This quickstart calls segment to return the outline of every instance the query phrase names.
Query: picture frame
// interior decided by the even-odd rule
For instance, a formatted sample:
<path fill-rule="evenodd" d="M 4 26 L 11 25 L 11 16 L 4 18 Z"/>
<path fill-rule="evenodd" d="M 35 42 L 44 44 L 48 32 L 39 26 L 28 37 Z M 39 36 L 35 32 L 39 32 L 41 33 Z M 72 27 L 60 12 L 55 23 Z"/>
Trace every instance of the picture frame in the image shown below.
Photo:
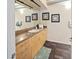
<path fill-rule="evenodd" d="M 32 16 L 32 20 L 38 20 L 38 13 L 33 13 Z"/>
<path fill-rule="evenodd" d="M 25 22 L 31 22 L 31 16 L 25 16 Z"/>
<path fill-rule="evenodd" d="M 51 22 L 60 22 L 60 14 L 51 14 Z"/>
<path fill-rule="evenodd" d="M 49 15 L 50 17 L 49 12 L 45 12 L 43 13 L 42 14 L 42 20 L 49 20 Z"/>

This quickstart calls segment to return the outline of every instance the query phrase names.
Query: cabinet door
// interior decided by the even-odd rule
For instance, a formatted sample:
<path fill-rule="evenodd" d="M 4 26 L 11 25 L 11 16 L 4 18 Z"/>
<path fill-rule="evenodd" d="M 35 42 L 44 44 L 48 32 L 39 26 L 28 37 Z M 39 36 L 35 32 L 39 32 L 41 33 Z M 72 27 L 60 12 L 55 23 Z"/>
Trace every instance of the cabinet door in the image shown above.
<path fill-rule="evenodd" d="M 35 37 L 33 37 L 31 41 L 32 43 L 31 42 L 32 48 L 32 58 L 37 54 L 40 49 L 40 44 L 39 39 L 40 39 L 37 34 Z"/>
<path fill-rule="evenodd" d="M 34 57 L 39 51 L 43 46 L 46 40 L 45 38 L 47 37 L 44 37 L 48 34 L 44 33 L 47 31 L 42 30 L 44 31 L 42 31 L 36 35 L 32 37 L 31 43 L 32 41 L 31 45 L 32 43 L 32 58 L 34 58 Z"/>
<path fill-rule="evenodd" d="M 46 30 L 42 31 L 39 35 L 40 35 L 40 40 L 41 46 L 43 46 L 47 38 L 47 31 Z"/>
<path fill-rule="evenodd" d="M 20 53 L 21 51 L 25 50 L 26 47 L 27 49 L 30 43 L 30 40 L 26 40 L 22 42 L 17 44 L 16 47 L 16 53 Z"/>
<path fill-rule="evenodd" d="M 18 54 L 17 53 L 17 58 L 15 59 L 32 59 L 32 57 L 31 48 L 29 48 L 25 50 Z"/>
<path fill-rule="evenodd" d="M 16 59 L 29 59 L 27 58 L 31 59 L 29 58 L 32 57 L 31 52 L 30 39 L 28 40 L 26 40 L 21 43 L 20 42 L 17 46 L 16 44 Z M 31 57 L 28 57 L 29 56 Z"/>
<path fill-rule="evenodd" d="M 31 48 L 28 48 L 28 50 L 26 50 L 25 55 L 25 59 L 32 59 L 32 52 Z"/>

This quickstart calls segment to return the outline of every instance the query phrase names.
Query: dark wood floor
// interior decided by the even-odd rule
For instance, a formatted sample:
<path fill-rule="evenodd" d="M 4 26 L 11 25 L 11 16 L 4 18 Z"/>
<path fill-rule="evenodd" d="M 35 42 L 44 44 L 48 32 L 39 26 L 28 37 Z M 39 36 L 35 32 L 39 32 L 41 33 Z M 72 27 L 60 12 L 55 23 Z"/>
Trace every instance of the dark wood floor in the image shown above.
<path fill-rule="evenodd" d="M 52 50 L 49 56 L 49 59 L 71 59 L 71 52 L 72 54 L 71 50 L 71 46 L 69 45 L 58 43 L 47 41 L 46 42 L 44 46 L 52 49 Z"/>

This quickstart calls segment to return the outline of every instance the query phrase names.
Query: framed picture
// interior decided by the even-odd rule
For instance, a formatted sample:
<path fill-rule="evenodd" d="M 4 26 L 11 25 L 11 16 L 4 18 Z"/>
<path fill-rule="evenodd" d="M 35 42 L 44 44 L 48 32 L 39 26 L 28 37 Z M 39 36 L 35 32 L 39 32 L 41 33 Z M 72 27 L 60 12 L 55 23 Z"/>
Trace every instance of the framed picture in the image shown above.
<path fill-rule="evenodd" d="M 25 16 L 25 22 L 31 22 L 31 16 Z"/>
<path fill-rule="evenodd" d="M 38 13 L 34 13 L 33 15 L 32 13 L 32 20 L 38 20 Z"/>
<path fill-rule="evenodd" d="M 44 12 L 46 13 L 42 13 L 42 20 L 49 20 L 49 12 Z"/>
<path fill-rule="evenodd" d="M 51 22 L 60 22 L 60 14 L 51 14 Z"/>

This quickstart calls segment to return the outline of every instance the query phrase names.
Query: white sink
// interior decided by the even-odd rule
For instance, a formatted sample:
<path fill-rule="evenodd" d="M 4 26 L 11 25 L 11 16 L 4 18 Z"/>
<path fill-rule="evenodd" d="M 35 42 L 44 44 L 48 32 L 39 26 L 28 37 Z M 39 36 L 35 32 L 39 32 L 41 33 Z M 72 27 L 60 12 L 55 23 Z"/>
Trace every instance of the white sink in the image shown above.
<path fill-rule="evenodd" d="M 34 33 L 39 32 L 41 29 L 33 29 L 27 32 Z"/>

